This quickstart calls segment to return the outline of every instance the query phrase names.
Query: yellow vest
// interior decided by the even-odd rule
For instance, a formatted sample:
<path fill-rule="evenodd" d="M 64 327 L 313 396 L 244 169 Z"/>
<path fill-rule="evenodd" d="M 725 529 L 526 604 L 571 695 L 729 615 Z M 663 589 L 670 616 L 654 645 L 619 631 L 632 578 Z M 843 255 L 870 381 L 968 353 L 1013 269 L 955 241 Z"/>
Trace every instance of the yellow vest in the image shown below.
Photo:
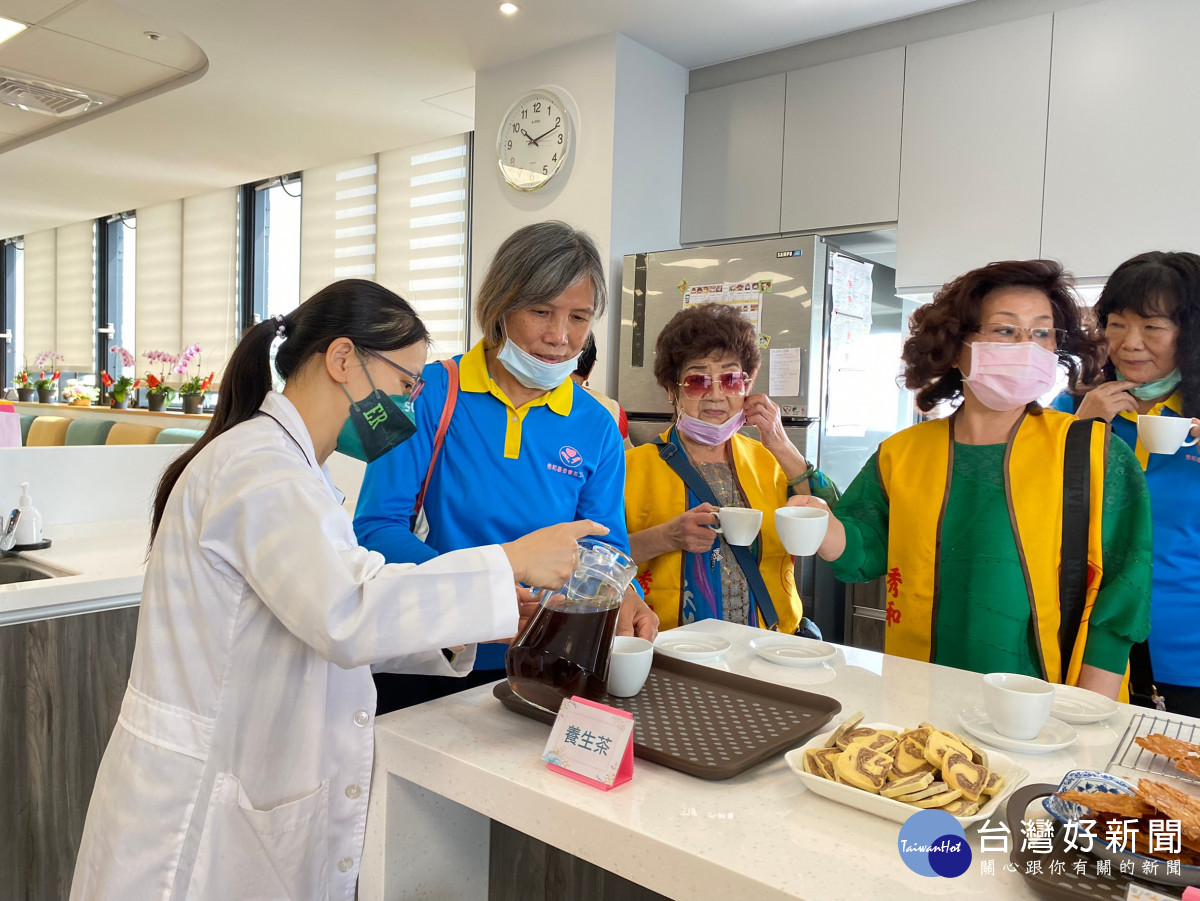
<path fill-rule="evenodd" d="M 787 480 L 774 457 L 760 442 L 737 433 L 730 438 L 734 478 L 750 506 L 763 512 L 762 528 L 758 543 L 759 569 L 777 613 L 780 632 L 794 633 L 802 617 L 802 604 L 795 585 L 794 560 L 784 549 L 775 528 L 774 510 L 787 502 Z M 626 453 L 626 515 L 628 532 L 632 534 L 667 522 L 687 510 L 687 489 L 683 482 L 659 456 L 656 444 L 643 444 Z M 644 589 L 646 602 L 657 614 L 663 629 L 678 626 L 682 598 L 684 554 L 677 549 L 640 564 L 638 578 Z M 661 436 L 666 441 L 669 431 Z"/>
<path fill-rule="evenodd" d="M 1009 440 L 1004 462 L 1004 479 L 1014 536 L 1028 591 L 1039 663 L 1044 679 L 1077 685 L 1087 638 L 1088 624 L 1101 580 L 1103 560 L 1101 537 L 1104 480 L 1109 430 L 1103 422 L 1093 423 L 1090 452 L 1091 465 L 1088 548 L 1089 582 L 1079 631 L 1064 678 L 1059 641 L 1059 575 L 1061 556 L 1063 469 L 1067 431 L 1076 417 L 1047 409 L 1040 415 L 1024 415 Z M 879 448 L 879 475 L 889 503 L 889 537 L 887 577 L 888 609 L 885 650 L 890 654 L 931 662 L 936 650 L 942 517 L 951 492 L 953 441 L 953 417 L 914 425 L 884 441 Z"/>

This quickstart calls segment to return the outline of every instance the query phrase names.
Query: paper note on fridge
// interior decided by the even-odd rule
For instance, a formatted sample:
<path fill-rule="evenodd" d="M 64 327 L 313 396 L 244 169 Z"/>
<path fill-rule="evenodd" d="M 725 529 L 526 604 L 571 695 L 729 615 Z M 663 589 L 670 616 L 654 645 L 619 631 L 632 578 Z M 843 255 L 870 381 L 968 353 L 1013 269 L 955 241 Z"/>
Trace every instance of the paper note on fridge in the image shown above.
<path fill-rule="evenodd" d="M 803 348 L 797 347 L 769 348 L 769 380 L 768 395 L 775 397 L 792 397 L 800 394 L 801 372 L 803 357 Z"/>

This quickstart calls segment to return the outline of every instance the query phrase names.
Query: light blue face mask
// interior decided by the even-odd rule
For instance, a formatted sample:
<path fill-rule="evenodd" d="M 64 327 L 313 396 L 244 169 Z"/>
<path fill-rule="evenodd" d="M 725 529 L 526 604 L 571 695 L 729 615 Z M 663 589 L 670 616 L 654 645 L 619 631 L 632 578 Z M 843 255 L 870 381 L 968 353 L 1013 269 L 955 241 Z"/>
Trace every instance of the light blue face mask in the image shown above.
<path fill-rule="evenodd" d="M 549 363 L 526 352 L 506 337 L 505 342 L 498 354 L 498 358 L 508 372 L 527 388 L 534 390 L 551 390 L 566 381 L 576 369 L 579 355 L 558 363 Z"/>
<path fill-rule="evenodd" d="M 1152 400 L 1169 395 L 1182 381 L 1181 371 L 1177 368 L 1162 378 L 1128 389 L 1129 393 L 1138 400 L 1147 401 Z M 1126 380 L 1124 376 L 1113 366 L 1118 379 Z"/>

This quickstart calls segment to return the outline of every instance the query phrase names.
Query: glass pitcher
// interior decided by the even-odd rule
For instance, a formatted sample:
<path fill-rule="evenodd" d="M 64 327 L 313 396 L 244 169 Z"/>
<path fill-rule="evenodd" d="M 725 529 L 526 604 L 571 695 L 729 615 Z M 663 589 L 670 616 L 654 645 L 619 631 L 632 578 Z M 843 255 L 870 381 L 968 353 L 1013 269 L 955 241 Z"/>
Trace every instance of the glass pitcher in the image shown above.
<path fill-rule="evenodd" d="M 579 544 L 576 569 L 566 584 L 558 590 L 543 590 L 539 598 L 540 607 L 526 628 L 506 653 L 506 669 L 510 686 L 518 696 L 531 703 L 556 713 L 563 699 L 578 695 L 596 700 L 604 694 L 612 641 L 622 598 L 637 570 L 637 566 L 629 555 L 612 546 L 593 538 L 581 538 Z"/>

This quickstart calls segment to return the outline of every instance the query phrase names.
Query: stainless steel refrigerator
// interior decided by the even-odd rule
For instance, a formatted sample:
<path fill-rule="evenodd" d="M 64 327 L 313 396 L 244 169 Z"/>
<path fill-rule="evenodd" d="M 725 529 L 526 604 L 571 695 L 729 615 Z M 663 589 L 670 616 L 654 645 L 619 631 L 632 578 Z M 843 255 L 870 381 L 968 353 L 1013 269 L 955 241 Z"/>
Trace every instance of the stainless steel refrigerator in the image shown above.
<path fill-rule="evenodd" d="M 900 352 L 914 303 L 895 296 L 895 270 L 844 251 L 820 236 L 760 240 L 627 255 L 623 262 L 617 398 L 628 415 L 631 438 L 636 445 L 651 440 L 667 428 L 673 415 L 665 391 L 654 380 L 655 343 L 663 327 L 681 309 L 701 302 L 733 305 L 757 329 L 762 360 L 753 391 L 766 393 L 780 406 L 788 435 L 801 451 L 844 490 L 883 439 L 917 420 L 911 393 L 899 386 Z M 840 593 L 831 587 L 833 579 L 805 559 L 798 568 L 798 583 L 810 614 L 830 639 L 842 640 L 844 632 Z"/>

